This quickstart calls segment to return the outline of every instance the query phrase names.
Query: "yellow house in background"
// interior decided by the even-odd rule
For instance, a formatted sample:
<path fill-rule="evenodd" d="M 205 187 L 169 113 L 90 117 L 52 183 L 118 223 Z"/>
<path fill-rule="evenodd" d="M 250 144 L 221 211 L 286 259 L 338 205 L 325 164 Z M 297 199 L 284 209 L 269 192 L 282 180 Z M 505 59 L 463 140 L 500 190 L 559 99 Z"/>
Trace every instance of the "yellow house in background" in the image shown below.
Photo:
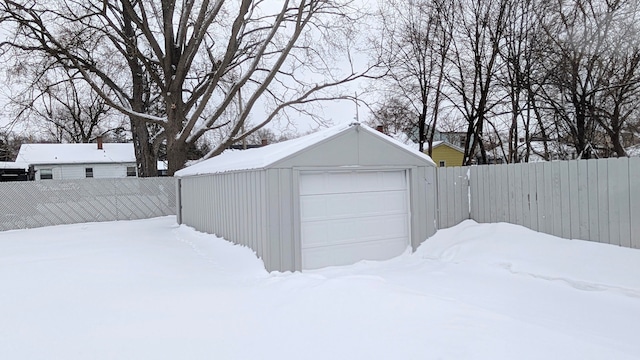
<path fill-rule="evenodd" d="M 439 167 L 443 167 L 462 166 L 464 154 L 464 150 L 457 146 L 447 142 L 443 141 L 434 141 L 432 147 L 432 153 L 431 158 Z"/>

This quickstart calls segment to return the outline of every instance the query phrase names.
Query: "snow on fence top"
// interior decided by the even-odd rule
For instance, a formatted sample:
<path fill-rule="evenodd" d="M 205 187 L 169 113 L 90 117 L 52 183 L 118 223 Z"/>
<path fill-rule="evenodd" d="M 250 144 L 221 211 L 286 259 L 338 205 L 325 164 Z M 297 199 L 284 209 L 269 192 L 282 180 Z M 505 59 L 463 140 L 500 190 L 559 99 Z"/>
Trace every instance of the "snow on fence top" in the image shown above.
<path fill-rule="evenodd" d="M 381 138 L 435 165 L 429 156 L 416 150 L 411 147 L 380 132 L 365 125 L 357 123 L 353 123 L 348 125 L 339 125 L 322 130 L 316 132 L 299 138 L 277 143 L 258 148 L 243 150 L 229 150 L 216 157 L 200 162 L 174 173 L 176 177 L 181 177 L 241 170 L 259 169 L 267 167 L 296 153 L 304 149 L 332 138 L 344 132 L 349 131 L 352 127 L 357 126 L 361 131 L 365 131 Z"/>

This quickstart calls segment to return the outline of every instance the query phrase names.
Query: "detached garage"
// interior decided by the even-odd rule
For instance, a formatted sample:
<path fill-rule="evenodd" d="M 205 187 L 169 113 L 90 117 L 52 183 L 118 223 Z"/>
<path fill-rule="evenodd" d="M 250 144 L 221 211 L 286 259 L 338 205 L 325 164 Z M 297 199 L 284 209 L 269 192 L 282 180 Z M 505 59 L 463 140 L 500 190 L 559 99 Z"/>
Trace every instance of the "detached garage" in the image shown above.
<path fill-rule="evenodd" d="M 401 254 L 410 246 L 415 249 L 422 241 L 435 232 L 435 165 L 429 157 L 369 127 L 355 123 L 331 128 L 300 138 L 255 149 L 228 152 L 177 172 L 177 206 L 178 222 L 252 248 L 264 262 L 267 269 L 279 271 L 313 269 L 327 266 L 351 264 L 361 260 L 385 260 Z"/>

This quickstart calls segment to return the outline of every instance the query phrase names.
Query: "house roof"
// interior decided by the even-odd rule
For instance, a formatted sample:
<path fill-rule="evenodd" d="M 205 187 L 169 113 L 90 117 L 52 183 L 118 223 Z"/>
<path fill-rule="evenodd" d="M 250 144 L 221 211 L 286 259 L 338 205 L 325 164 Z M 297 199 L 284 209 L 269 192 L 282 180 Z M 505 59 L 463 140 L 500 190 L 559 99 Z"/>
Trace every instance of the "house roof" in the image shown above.
<path fill-rule="evenodd" d="M 29 164 L 24 162 L 0 162 L 0 169 L 22 169 L 26 170 L 29 168 Z"/>
<path fill-rule="evenodd" d="M 174 174 L 179 177 L 233 171 L 265 168 L 291 156 L 305 149 L 335 137 L 343 133 L 354 129 L 366 132 L 382 139 L 409 153 L 430 163 L 434 164 L 430 157 L 384 134 L 365 125 L 354 123 L 347 125 L 338 125 L 295 139 L 273 144 L 258 148 L 245 150 L 229 150 L 213 158 L 195 164 L 179 171 Z"/>
<path fill-rule="evenodd" d="M 108 163 L 136 163 L 134 148 L 132 143 L 104 143 L 101 150 L 97 148 L 97 144 L 93 143 L 83 143 L 81 144 L 23 144 L 20 148 L 16 161 L 34 165 L 43 164 L 85 164 Z"/>
<path fill-rule="evenodd" d="M 434 149 L 440 146 L 447 146 L 453 149 L 462 153 L 464 153 L 464 150 L 461 148 L 455 145 L 445 141 L 434 141 L 432 144 L 432 149 Z"/>

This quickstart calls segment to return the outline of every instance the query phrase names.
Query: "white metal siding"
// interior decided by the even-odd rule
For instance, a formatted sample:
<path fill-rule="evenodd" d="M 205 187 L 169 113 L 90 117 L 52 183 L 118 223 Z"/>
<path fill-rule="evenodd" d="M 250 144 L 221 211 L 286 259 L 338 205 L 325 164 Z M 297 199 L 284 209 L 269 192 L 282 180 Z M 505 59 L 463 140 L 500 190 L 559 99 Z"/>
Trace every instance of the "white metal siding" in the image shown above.
<path fill-rule="evenodd" d="M 62 165 L 35 165 L 34 168 L 37 172 L 36 180 L 40 180 L 39 169 L 52 169 L 53 177 L 54 180 L 62 180 L 85 179 L 86 177 L 85 168 L 93 168 L 93 178 L 122 178 L 126 177 L 126 168 L 129 166 L 136 166 L 136 163 L 125 163 L 123 164 L 84 164 Z"/>
<path fill-rule="evenodd" d="M 384 260 L 401 254 L 410 243 L 408 191 L 406 171 L 326 171 L 324 172 L 305 172 L 300 174 L 300 205 L 302 269 L 310 269 L 333 265 L 347 265 L 363 259 L 376 260 Z"/>
<path fill-rule="evenodd" d="M 265 195 L 265 171 L 251 171 L 181 178 L 181 222 L 203 232 L 211 233 L 229 240 L 252 248 L 267 264 L 271 260 L 267 245 L 267 232 L 268 228 Z"/>

